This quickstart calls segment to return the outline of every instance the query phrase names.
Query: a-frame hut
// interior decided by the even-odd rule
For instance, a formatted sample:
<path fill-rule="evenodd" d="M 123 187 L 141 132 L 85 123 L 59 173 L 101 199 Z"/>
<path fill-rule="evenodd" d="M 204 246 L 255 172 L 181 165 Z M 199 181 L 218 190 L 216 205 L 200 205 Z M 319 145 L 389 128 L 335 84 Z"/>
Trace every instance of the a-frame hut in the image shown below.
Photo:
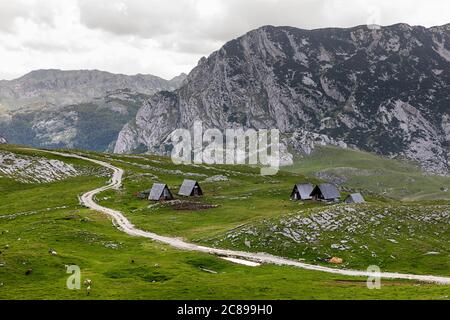
<path fill-rule="evenodd" d="M 149 199 L 150 200 L 156 201 L 165 200 L 172 200 L 173 196 L 170 190 L 166 184 L 158 183 L 154 183 L 150 192 Z"/>
<path fill-rule="evenodd" d="M 336 186 L 333 185 L 328 183 L 324 183 L 326 184 L 321 184 L 316 186 L 313 190 L 310 195 L 311 195 L 312 199 L 322 201 L 339 201 L 340 197 L 340 193 Z"/>
<path fill-rule="evenodd" d="M 351 194 L 345 199 L 345 203 L 365 203 L 365 200 L 363 196 L 359 193 L 353 193 L 355 194 Z"/>
<path fill-rule="evenodd" d="M 311 184 L 295 184 L 291 193 L 291 200 L 310 200 L 312 199 L 311 194 L 312 190 L 313 192 L 314 186 Z"/>
<path fill-rule="evenodd" d="M 193 196 L 202 196 L 203 192 L 198 182 L 193 180 L 185 179 L 183 182 L 182 186 L 181 186 L 178 194 L 182 196 L 188 196 L 186 197 Z"/>

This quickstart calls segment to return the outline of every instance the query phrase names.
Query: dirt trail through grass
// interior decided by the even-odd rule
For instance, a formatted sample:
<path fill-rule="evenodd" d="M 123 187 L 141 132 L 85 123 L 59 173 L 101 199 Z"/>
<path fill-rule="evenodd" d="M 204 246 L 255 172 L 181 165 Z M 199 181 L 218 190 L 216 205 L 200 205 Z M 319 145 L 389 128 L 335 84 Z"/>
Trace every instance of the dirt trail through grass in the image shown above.
<path fill-rule="evenodd" d="M 198 245 L 186 242 L 180 239 L 163 236 L 138 229 L 119 211 L 101 206 L 93 200 L 95 195 L 110 189 L 119 189 L 122 184 L 123 169 L 114 166 L 106 162 L 78 155 L 51 151 L 45 151 L 59 156 L 76 158 L 92 162 L 107 168 L 113 171 L 111 182 L 107 185 L 85 193 L 81 196 L 81 200 L 84 205 L 90 209 L 104 213 L 113 218 L 121 230 L 126 233 L 133 236 L 140 236 L 164 243 L 178 249 L 194 251 L 212 254 L 224 257 L 240 258 L 261 263 L 267 263 L 279 265 L 292 266 L 310 270 L 320 271 L 334 274 L 338 274 L 347 276 L 368 277 L 378 276 L 382 278 L 397 279 L 404 279 L 445 284 L 450 285 L 450 277 L 445 277 L 426 275 L 405 274 L 397 273 L 388 273 L 384 272 L 377 274 L 364 271 L 341 269 L 308 264 L 293 260 L 264 253 L 254 253 L 213 248 Z"/>

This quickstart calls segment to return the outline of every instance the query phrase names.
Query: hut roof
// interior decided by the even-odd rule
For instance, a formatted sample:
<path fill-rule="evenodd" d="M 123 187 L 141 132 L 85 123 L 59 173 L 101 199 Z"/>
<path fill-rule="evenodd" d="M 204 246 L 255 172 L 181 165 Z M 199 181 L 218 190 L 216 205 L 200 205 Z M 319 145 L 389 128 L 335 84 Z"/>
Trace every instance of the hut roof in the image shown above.
<path fill-rule="evenodd" d="M 311 194 L 314 188 L 315 187 L 311 184 L 296 184 L 297 190 L 299 192 L 301 199 L 311 199 Z"/>
<path fill-rule="evenodd" d="M 181 186 L 178 194 L 184 196 L 190 196 L 195 186 L 198 185 L 198 182 L 193 180 L 185 179 L 183 182 L 183 184 Z"/>
<path fill-rule="evenodd" d="M 366 201 L 360 193 L 353 193 L 355 194 L 351 194 L 347 197 L 346 202 L 360 203 L 364 203 Z"/>
<path fill-rule="evenodd" d="M 165 188 L 167 188 L 167 186 L 166 184 L 158 183 L 154 183 L 150 192 L 149 199 L 150 200 L 159 200 L 162 195 Z"/>
<path fill-rule="evenodd" d="M 318 187 L 320 190 L 324 198 L 324 199 L 328 200 L 329 199 L 336 199 L 340 197 L 340 193 L 336 186 L 335 185 L 326 183 L 327 184 L 322 184 L 318 185 Z"/>

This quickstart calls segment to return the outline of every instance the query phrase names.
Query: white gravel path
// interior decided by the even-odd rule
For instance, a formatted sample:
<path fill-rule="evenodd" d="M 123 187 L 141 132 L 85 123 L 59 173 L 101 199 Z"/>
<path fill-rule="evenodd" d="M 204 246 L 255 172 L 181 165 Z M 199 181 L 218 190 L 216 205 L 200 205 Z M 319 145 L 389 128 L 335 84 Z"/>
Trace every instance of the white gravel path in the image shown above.
<path fill-rule="evenodd" d="M 217 255 L 225 257 L 239 258 L 260 263 L 268 263 L 278 265 L 293 266 L 308 270 L 319 271 L 347 276 L 366 277 L 373 277 L 375 274 L 365 271 L 339 269 L 328 267 L 308 264 L 293 260 L 272 255 L 265 253 L 254 253 L 222 249 L 212 248 L 189 243 L 179 239 L 160 235 L 138 229 L 119 211 L 101 206 L 94 201 L 93 197 L 97 194 L 110 189 L 120 189 L 122 182 L 123 170 L 106 162 L 72 154 L 49 151 L 48 152 L 61 156 L 77 158 L 92 162 L 112 170 L 113 174 L 111 182 L 107 185 L 85 193 L 81 196 L 81 200 L 86 207 L 106 214 L 113 218 L 121 230 L 126 233 L 133 236 L 139 236 L 147 238 L 167 244 L 177 249 L 195 251 Z M 415 280 L 440 284 L 450 285 L 450 277 L 396 273 L 382 272 L 376 275 L 382 278 Z"/>

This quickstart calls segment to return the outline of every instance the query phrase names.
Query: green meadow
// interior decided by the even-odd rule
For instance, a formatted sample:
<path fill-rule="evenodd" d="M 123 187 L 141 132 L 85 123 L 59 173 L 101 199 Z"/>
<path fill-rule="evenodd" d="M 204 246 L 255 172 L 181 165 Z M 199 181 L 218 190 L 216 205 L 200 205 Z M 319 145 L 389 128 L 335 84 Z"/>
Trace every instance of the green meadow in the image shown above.
<path fill-rule="evenodd" d="M 448 299 L 449 286 L 397 280 L 382 280 L 382 290 L 367 290 L 365 278 L 342 276 L 290 267 L 267 265 L 252 267 L 234 264 L 212 255 L 176 250 L 168 246 L 143 238 L 129 236 L 117 229 L 109 217 L 82 207 L 77 199 L 80 194 L 106 184 L 109 179 L 102 168 L 86 161 L 51 155 L 47 153 L 13 146 L 0 146 L 0 150 L 21 155 L 65 161 L 82 171 L 81 175 L 47 183 L 22 183 L 11 177 L 0 176 L 0 299 Z M 289 196 L 294 183 L 309 181 L 315 183 L 322 181 L 313 172 L 332 168 L 323 155 L 320 162 L 312 159 L 309 165 L 304 161 L 271 177 L 260 176 L 258 168 L 238 166 L 173 165 L 168 158 L 152 156 L 124 156 L 66 150 L 109 162 L 125 170 L 123 187 L 116 191 L 106 191 L 96 197 L 101 205 L 121 210 L 137 227 L 163 235 L 175 236 L 194 242 L 222 247 L 269 252 L 318 264 L 331 265 L 320 259 L 335 252 L 345 260 L 343 267 L 364 269 L 371 264 L 379 264 L 384 271 L 405 271 L 449 276 L 448 221 L 438 221 L 421 229 L 414 218 L 427 215 L 428 210 L 441 212 L 449 209 L 444 199 L 437 201 L 446 178 L 436 184 L 432 178 L 415 171 L 410 173 L 413 179 L 419 179 L 423 192 L 414 187 L 414 202 L 406 202 L 400 191 L 391 196 L 377 192 L 377 184 L 367 183 L 363 186 L 350 179 L 345 184 L 348 190 L 367 190 L 367 201 L 364 210 L 376 213 L 386 207 L 393 208 L 386 221 L 371 230 L 373 235 L 358 233 L 353 237 L 360 243 L 365 242 L 377 252 L 377 258 L 360 252 L 330 251 L 328 246 L 347 234 L 343 231 L 320 233 L 315 244 L 306 247 L 282 238 L 270 238 L 270 227 L 284 224 L 287 217 L 302 215 L 306 217 L 342 207 L 311 202 L 307 203 L 289 201 Z M 166 182 L 175 195 L 184 178 L 198 180 L 206 196 L 196 199 L 184 199 L 177 196 L 174 202 L 154 203 L 138 198 L 136 193 L 150 188 L 154 182 Z M 398 223 L 406 230 L 415 230 L 416 242 L 396 236 L 398 247 L 387 239 L 386 226 L 394 223 L 397 210 L 406 217 Z M 79 265 L 83 280 L 92 279 L 90 295 L 83 284 L 79 291 L 66 289 L 66 265 Z M 339 167 L 357 167 L 366 161 L 393 161 L 358 152 L 358 161 L 340 159 Z M 387 175 L 407 176 L 409 172 L 396 163 L 385 169 Z M 227 181 L 204 182 L 217 175 L 229 177 Z M 248 230 L 261 231 L 260 238 L 245 236 Z M 402 206 L 424 208 L 423 214 L 406 210 Z M 184 210 L 179 203 L 189 203 L 192 209 Z M 233 241 L 222 240 L 231 234 L 236 235 Z M 393 254 L 397 256 L 397 263 L 386 258 Z M 439 254 L 423 255 L 424 251 L 431 252 L 437 250 Z M 401 182 L 395 183 L 390 188 L 396 191 Z M 394 178 L 385 176 L 386 184 Z M 49 249 L 56 251 L 57 255 L 50 255 Z M 250 247 L 245 245 L 246 240 L 252 241 Z M 351 211 L 339 214 L 354 215 Z M 397 230 L 395 234 L 408 234 Z"/>
<path fill-rule="evenodd" d="M 297 159 L 293 166 L 283 168 L 283 170 L 295 173 L 301 173 L 313 177 L 322 176 L 332 180 L 343 182 L 343 186 L 353 189 L 371 193 L 388 198 L 410 201 L 419 200 L 450 200 L 450 177 L 424 174 L 415 163 L 382 157 L 366 152 L 342 149 L 335 147 L 328 146 L 326 147 L 319 147 L 309 156 Z"/>

